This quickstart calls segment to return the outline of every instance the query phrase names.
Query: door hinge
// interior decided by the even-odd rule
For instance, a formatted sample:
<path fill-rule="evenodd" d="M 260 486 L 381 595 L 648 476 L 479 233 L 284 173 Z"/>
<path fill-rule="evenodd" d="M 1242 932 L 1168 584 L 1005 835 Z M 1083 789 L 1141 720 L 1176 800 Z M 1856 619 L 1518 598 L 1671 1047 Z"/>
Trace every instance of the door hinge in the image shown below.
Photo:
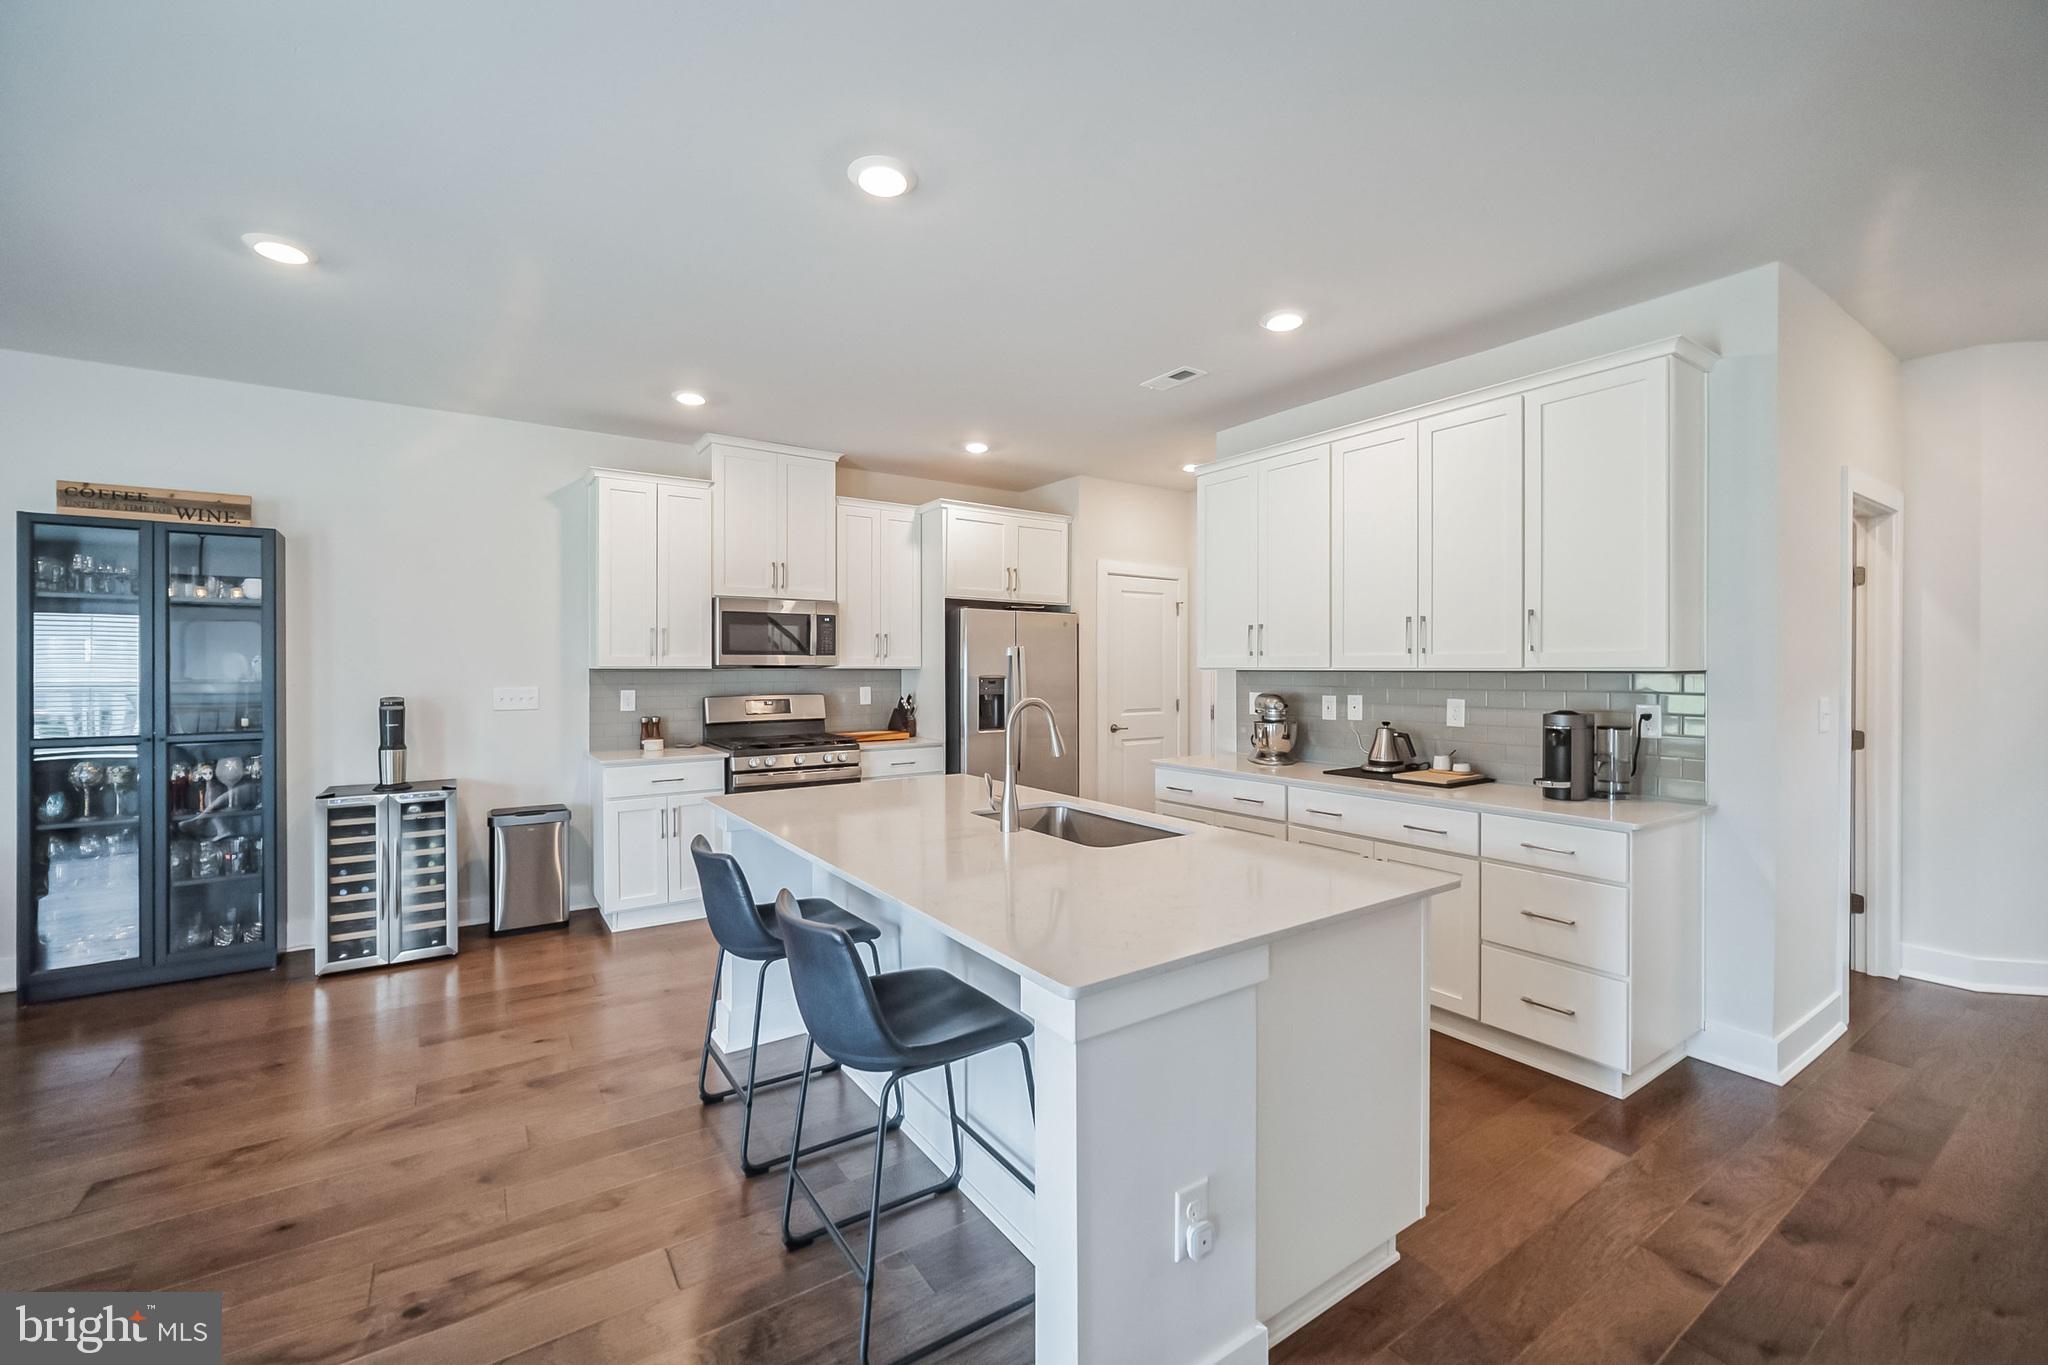
<path fill-rule="evenodd" d="M 1853 568 L 1853 587 L 1864 587 L 1867 579 L 1867 571 L 1864 566 L 1858 565 Z"/>
<path fill-rule="evenodd" d="M 1851 745 L 1852 751 L 1862 751 L 1866 746 L 1866 733 L 1858 728 L 1851 731 Z"/>
<path fill-rule="evenodd" d="M 1176 601 L 1175 606 L 1176 617 L 1178 618 L 1182 612 L 1183 603 L 1179 601 Z"/>
<path fill-rule="evenodd" d="M 1862 894 L 1851 892 L 1849 899 L 1849 907 L 1852 915 L 1860 915 L 1865 913 L 1865 899 Z"/>
<path fill-rule="evenodd" d="M 1177 698 L 1175 700 L 1175 710 L 1176 714 L 1180 713 L 1182 706 L 1181 699 Z"/>

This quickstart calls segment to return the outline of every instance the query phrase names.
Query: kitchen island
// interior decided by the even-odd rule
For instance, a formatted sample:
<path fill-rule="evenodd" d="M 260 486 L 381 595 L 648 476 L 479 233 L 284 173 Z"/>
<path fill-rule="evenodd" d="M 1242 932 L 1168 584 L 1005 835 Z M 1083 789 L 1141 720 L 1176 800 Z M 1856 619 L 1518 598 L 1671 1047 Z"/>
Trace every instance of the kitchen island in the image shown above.
<path fill-rule="evenodd" d="M 1457 878 L 1399 864 L 1373 864 L 1178 820 L 1020 788 L 1026 803 L 1060 801 L 1169 835 L 1097 848 L 1024 829 L 1006 836 L 988 817 L 980 778 L 938 776 L 713 798 L 724 840 L 763 899 L 782 889 L 829 898 L 881 927 L 883 967 L 942 966 L 1033 1019 L 1038 1106 L 1034 1125 L 1014 1053 L 994 1052 L 963 1067 L 962 1114 L 1035 1178 L 1035 1195 L 970 1143 L 963 1190 L 1036 1265 L 1036 1357 L 1040 1362 L 1235 1365 L 1266 1360 L 1267 1347 L 1393 1262 L 1395 1233 L 1421 1217 L 1427 1198 L 1427 1013 L 1424 994 L 1426 898 L 1457 886 Z M 906 1133 L 944 1169 L 952 1165 L 941 1079 L 935 1072 L 909 1082 Z M 1178 1252 L 1173 1230 L 1178 1191 L 1205 1180 L 1215 1248 L 1199 1261 Z M 755 975 L 729 966 L 719 1012 L 719 1043 L 741 1046 L 731 1027 L 751 1017 Z M 783 965 L 765 976 L 764 1038 L 800 1032 Z M 880 1078 L 854 1076 L 873 1094 Z"/>

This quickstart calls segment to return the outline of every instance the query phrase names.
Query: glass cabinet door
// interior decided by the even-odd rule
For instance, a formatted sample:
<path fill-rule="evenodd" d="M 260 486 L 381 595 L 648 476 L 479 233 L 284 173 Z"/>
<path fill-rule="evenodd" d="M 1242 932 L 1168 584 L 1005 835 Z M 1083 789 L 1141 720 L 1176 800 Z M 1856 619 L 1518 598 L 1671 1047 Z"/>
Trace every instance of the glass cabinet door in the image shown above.
<path fill-rule="evenodd" d="M 265 648 L 263 543 L 258 537 L 223 533 L 173 532 L 166 536 L 165 592 L 169 603 L 166 671 L 167 731 L 173 735 L 263 733 L 270 721 L 264 713 Z"/>
<path fill-rule="evenodd" d="M 35 739 L 139 736 L 143 731 L 140 638 L 142 623 L 141 583 L 145 580 L 146 532 L 140 529 L 36 522 L 30 532 L 28 573 L 31 607 L 29 651 L 32 686 L 31 736 Z"/>
<path fill-rule="evenodd" d="M 140 839 L 144 793 L 138 788 L 143 756 L 139 745 L 49 747 L 35 750 L 30 759 L 29 787 L 31 844 L 28 854 L 34 921 L 32 972 L 53 971 L 140 959 L 144 954 Z"/>
<path fill-rule="evenodd" d="M 448 944 L 450 909 L 450 874 L 453 834 L 446 797 L 406 796 L 399 800 L 397 927 L 396 955 L 436 950 Z"/>
<path fill-rule="evenodd" d="M 385 959 L 385 952 L 380 940 L 383 898 L 381 892 L 383 882 L 379 824 L 381 803 L 375 799 L 336 803 L 325 806 L 325 858 L 324 963 L 333 964 Z"/>
<path fill-rule="evenodd" d="M 266 908 L 263 898 L 267 786 L 259 742 L 251 740 L 167 744 L 163 777 L 168 824 L 167 863 L 169 895 L 165 950 L 172 959 L 195 953 L 215 953 L 266 941 Z"/>

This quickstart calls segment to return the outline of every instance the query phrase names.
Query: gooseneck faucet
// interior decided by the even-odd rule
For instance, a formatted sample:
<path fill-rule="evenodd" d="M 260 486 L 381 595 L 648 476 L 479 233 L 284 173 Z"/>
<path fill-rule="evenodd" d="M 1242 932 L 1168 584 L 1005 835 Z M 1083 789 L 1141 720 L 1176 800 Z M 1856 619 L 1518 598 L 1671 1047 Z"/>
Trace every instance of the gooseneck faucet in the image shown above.
<path fill-rule="evenodd" d="M 1024 697 L 1009 708 L 1004 727 L 1003 789 L 999 805 L 992 791 L 990 795 L 990 807 L 999 811 L 998 827 L 1005 833 L 1015 832 L 1019 827 L 1019 809 L 1016 796 L 1017 778 L 1017 731 L 1019 720 L 1027 711 L 1034 709 L 1043 712 L 1049 727 L 1052 757 L 1057 758 L 1064 756 L 1064 742 L 1053 709 L 1040 697 Z"/>

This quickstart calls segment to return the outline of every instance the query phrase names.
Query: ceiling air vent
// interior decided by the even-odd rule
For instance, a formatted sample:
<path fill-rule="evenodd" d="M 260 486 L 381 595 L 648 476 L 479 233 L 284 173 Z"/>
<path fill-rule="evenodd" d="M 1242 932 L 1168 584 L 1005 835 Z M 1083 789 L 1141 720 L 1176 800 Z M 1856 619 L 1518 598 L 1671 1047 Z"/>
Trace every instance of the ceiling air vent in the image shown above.
<path fill-rule="evenodd" d="M 1148 390 L 1161 391 L 1178 387 L 1204 375 L 1206 371 L 1191 367 L 1181 367 L 1142 382 L 1140 386 Z"/>

